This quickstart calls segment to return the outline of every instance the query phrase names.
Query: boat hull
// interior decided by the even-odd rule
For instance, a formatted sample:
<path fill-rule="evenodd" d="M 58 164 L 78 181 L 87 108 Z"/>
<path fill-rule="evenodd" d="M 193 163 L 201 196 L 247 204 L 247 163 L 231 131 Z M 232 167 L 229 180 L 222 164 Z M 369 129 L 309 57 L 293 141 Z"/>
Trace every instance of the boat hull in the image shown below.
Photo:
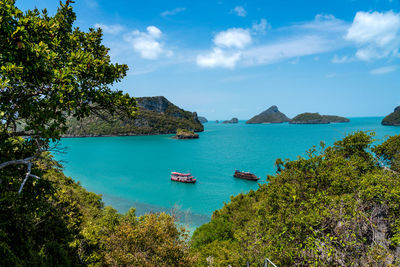
<path fill-rule="evenodd" d="M 171 175 L 171 181 L 186 183 L 196 183 L 196 179 L 190 174 L 192 173 L 186 173 L 172 172 Z"/>
<path fill-rule="evenodd" d="M 244 173 L 236 171 L 233 176 L 236 178 L 248 180 L 253 181 L 259 181 L 257 180 L 261 179 L 253 174 L 248 173 Z"/>
<path fill-rule="evenodd" d="M 176 178 L 171 177 L 171 181 L 179 182 L 184 183 L 196 183 L 196 179 L 188 180 L 184 180 Z"/>

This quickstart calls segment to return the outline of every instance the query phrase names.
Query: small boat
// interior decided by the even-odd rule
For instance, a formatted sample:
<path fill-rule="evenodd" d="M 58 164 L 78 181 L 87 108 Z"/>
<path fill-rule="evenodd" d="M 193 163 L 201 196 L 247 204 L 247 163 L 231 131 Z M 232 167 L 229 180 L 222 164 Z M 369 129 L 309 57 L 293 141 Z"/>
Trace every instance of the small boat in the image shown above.
<path fill-rule="evenodd" d="M 187 173 L 171 172 L 171 180 L 174 181 L 186 183 L 196 183 L 196 179 L 190 174 L 192 173 Z"/>
<path fill-rule="evenodd" d="M 243 172 L 236 170 L 235 169 L 234 177 L 253 181 L 258 181 L 260 178 L 256 176 L 252 173 L 248 172 Z"/>

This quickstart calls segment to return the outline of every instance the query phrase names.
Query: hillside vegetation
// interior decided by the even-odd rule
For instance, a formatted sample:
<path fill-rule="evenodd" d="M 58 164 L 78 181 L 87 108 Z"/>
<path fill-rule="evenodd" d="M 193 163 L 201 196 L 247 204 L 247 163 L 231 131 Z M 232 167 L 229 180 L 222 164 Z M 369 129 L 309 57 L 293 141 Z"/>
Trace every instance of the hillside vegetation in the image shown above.
<path fill-rule="evenodd" d="M 248 124 L 268 123 L 276 123 L 289 122 L 290 120 L 286 115 L 279 111 L 278 107 L 274 105 L 269 108 L 261 113 L 255 116 L 246 122 Z"/>
<path fill-rule="evenodd" d="M 350 120 L 346 118 L 338 116 L 332 115 L 321 115 L 318 113 L 310 113 L 306 112 L 298 115 L 293 118 L 289 123 L 294 124 L 325 124 L 332 123 L 345 122 L 349 122 Z"/>
<path fill-rule="evenodd" d="M 261 185 L 258 190 L 236 196 L 220 210 L 214 212 L 212 220 L 198 229 L 190 242 L 184 229 L 175 224 L 174 218 L 164 213 L 136 216 L 134 209 L 122 215 L 112 208 L 104 206 L 100 196 L 87 191 L 62 173 L 62 166 L 53 159 L 50 153 L 63 135 L 87 135 L 147 133 L 168 133 L 179 128 L 195 131 L 198 124 L 197 115 L 178 108 L 162 97 L 135 99 L 111 87 L 125 76 L 128 66 L 111 63 L 108 48 L 101 44 L 103 31 L 91 29 L 85 32 L 73 27 L 76 16 L 71 6 L 73 1 L 62 2 L 53 17 L 45 11 L 34 10 L 23 12 L 16 7 L 14 0 L 0 1 L 0 160 L 0 266 L 224 266 L 261 265 L 266 256 L 280 266 L 304 265 L 331 266 L 398 266 L 400 257 L 400 156 L 400 136 L 393 136 L 379 146 L 372 147 L 373 135 L 362 132 L 354 133 L 335 143 L 332 147 L 309 150 L 307 158 L 300 157 L 292 161 L 276 160 L 277 175 L 268 177 L 268 183 Z M 99 117 L 111 124 L 98 124 Z"/>
<path fill-rule="evenodd" d="M 396 126 L 400 126 L 400 106 L 394 109 L 394 112 L 391 113 L 385 117 L 382 121 L 382 125 L 389 125 Z"/>
<path fill-rule="evenodd" d="M 216 266 L 244 266 L 247 262 L 260 266 L 266 256 L 279 266 L 398 266 L 400 258 L 400 183 L 399 168 L 400 136 L 393 136 L 380 146 L 372 147 L 372 134 L 357 132 L 342 139 L 326 149 L 323 144 L 319 150 L 313 148 L 307 152 L 307 158 L 300 157 L 292 161 L 276 160 L 277 175 L 267 177 L 268 184 L 262 184 L 258 190 L 232 197 L 230 203 L 225 204 L 223 208 L 214 212 L 212 220 L 195 231 L 192 240 L 192 250 L 199 254 L 199 264 L 206 266 L 211 259 Z M 377 153 L 378 159 L 373 156 L 371 150 Z"/>
<path fill-rule="evenodd" d="M 1 0 L 0 5 L 0 192 L 0 266 L 159 266 L 160 261 L 163 266 L 191 265 L 192 260 L 188 252 L 188 245 L 184 230 L 176 226 L 172 217 L 165 214 L 148 214 L 137 218 L 133 209 L 123 215 L 110 207 L 104 207 L 100 196 L 88 192 L 62 173 L 62 166 L 52 160 L 50 152 L 67 130 L 70 117 L 81 120 L 94 115 L 124 116 L 127 120 L 135 118 L 137 108 L 135 99 L 119 90 L 111 89 L 112 85 L 120 81 L 126 74 L 129 66 L 112 62 L 108 53 L 109 49 L 102 44 L 102 30 L 89 29 L 86 33 L 73 26 L 76 16 L 72 8 L 73 1 L 62 1 L 54 15 L 50 16 L 46 10 L 40 11 L 36 9 L 23 12 L 16 7 L 14 0 Z M 181 113 L 174 108 L 167 108 L 167 113 Z"/>
<path fill-rule="evenodd" d="M 105 207 L 100 196 L 87 191 L 72 179 L 63 174 L 58 164 L 48 154 L 34 164 L 38 166 L 33 172 L 41 175 L 41 179 L 28 181 L 21 196 L 17 192 L 20 183 L 17 178 L 21 168 L 9 168 L 1 171 L 2 186 L 0 188 L 1 203 L 0 208 L 0 266 L 157 266 L 161 262 L 166 266 L 176 266 L 180 264 L 188 266 L 193 262 L 188 250 L 188 236 L 184 229 L 175 225 L 175 219 L 169 215 L 163 213 L 157 214 L 148 214 L 138 217 L 133 208 L 127 214 L 121 214 L 111 207 Z"/>
<path fill-rule="evenodd" d="M 111 115 L 105 112 L 101 112 L 96 115 L 92 115 L 83 119 L 78 120 L 77 118 L 70 117 L 68 121 L 68 129 L 65 136 L 96 136 L 119 135 L 138 135 L 161 134 L 171 134 L 176 132 L 179 128 L 198 132 L 204 130 L 203 126 L 199 121 L 196 113 L 189 112 L 182 109 L 173 104 L 164 97 L 159 96 L 157 97 L 146 97 L 136 98 L 138 105 L 138 109 L 136 118 L 129 118 L 122 116 L 118 113 Z"/>

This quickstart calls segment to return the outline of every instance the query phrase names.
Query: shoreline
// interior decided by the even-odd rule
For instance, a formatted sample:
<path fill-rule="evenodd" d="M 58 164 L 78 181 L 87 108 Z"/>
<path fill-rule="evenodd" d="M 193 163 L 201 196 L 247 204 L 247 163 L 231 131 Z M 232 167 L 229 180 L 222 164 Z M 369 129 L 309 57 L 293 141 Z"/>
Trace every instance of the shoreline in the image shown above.
<path fill-rule="evenodd" d="M 126 134 L 115 134 L 97 135 L 67 135 L 60 137 L 63 138 L 80 138 L 99 137 L 117 137 L 134 136 L 150 136 L 169 135 L 175 135 L 175 133 L 160 133 L 144 134 L 140 134 L 128 133 Z M 199 132 L 198 130 L 197 132 Z"/>
<path fill-rule="evenodd" d="M 137 136 L 151 136 L 168 135 L 174 135 L 174 133 L 159 133 L 155 134 L 116 134 L 98 135 L 68 135 L 60 137 L 62 138 L 82 138 L 99 137 L 120 137 Z"/>

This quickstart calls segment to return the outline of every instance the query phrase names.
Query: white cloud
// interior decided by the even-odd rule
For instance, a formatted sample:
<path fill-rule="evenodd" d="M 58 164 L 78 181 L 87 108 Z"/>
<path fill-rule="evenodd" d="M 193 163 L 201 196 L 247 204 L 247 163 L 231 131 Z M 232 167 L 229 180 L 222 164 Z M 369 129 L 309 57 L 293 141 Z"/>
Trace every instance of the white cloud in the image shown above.
<path fill-rule="evenodd" d="M 169 16 L 176 15 L 178 13 L 182 12 L 186 10 L 187 9 L 182 7 L 178 7 L 172 10 L 168 10 L 161 13 L 160 15 L 164 17 Z"/>
<path fill-rule="evenodd" d="M 245 17 L 247 14 L 246 10 L 241 6 L 236 6 L 232 11 L 234 14 L 235 12 L 237 16 Z"/>
<path fill-rule="evenodd" d="M 222 67 L 233 68 L 238 65 L 245 66 L 249 66 L 270 64 L 286 60 L 290 63 L 296 63 L 300 62 L 300 57 L 309 56 L 336 50 L 344 47 L 349 44 L 343 41 L 343 37 L 350 25 L 331 15 L 317 15 L 313 21 L 297 24 L 287 27 L 278 28 L 274 32 L 279 34 L 282 38 L 267 41 L 262 44 L 259 43 L 264 39 L 257 35 L 270 27 L 267 21 L 263 19 L 258 23 L 253 24 L 251 29 L 233 28 L 217 33 L 213 39 L 214 45 L 211 51 L 203 54 L 197 58 L 197 64 L 203 67 Z M 257 42 L 253 42 L 254 36 L 258 36 Z M 229 62 L 229 64 L 221 63 L 222 62 Z"/>
<path fill-rule="evenodd" d="M 295 24 L 295 25 L 291 27 L 295 30 L 299 30 L 300 29 L 304 30 L 317 31 L 321 33 L 321 34 L 325 33 L 338 32 L 345 33 L 347 30 L 349 26 L 347 23 L 342 20 L 341 20 L 330 14 L 317 14 L 314 19 L 313 21 L 308 22 L 299 24 Z"/>
<path fill-rule="evenodd" d="M 215 47 L 212 52 L 209 53 L 204 55 L 198 55 L 197 58 L 197 64 L 202 67 L 210 67 L 212 68 L 217 67 L 234 68 L 237 62 L 240 58 L 242 53 L 238 52 L 228 53 L 222 50 L 221 48 Z"/>
<path fill-rule="evenodd" d="M 268 23 L 266 19 L 262 19 L 261 18 L 260 23 L 253 23 L 252 28 L 253 33 L 256 34 L 265 34 L 267 29 L 270 29 L 271 27 L 269 23 Z"/>
<path fill-rule="evenodd" d="M 361 60 L 368 61 L 392 56 L 397 54 L 399 48 L 400 42 L 399 29 L 400 31 L 400 14 L 392 11 L 382 13 L 378 12 L 357 12 L 352 24 L 348 30 L 345 39 L 354 42 L 358 45 L 358 49 L 356 53 L 356 57 Z"/>
<path fill-rule="evenodd" d="M 212 68 L 216 67 L 233 68 L 235 67 L 237 63 L 241 58 L 241 50 L 250 44 L 251 44 L 252 40 L 250 33 L 248 29 L 236 28 L 232 28 L 225 31 L 220 32 L 216 34 L 213 40 L 214 46 L 211 51 L 203 54 L 198 55 L 196 61 L 197 65 L 201 67 L 208 67 Z"/>
<path fill-rule="evenodd" d="M 397 70 L 397 66 L 384 66 L 386 67 L 377 68 L 370 71 L 370 74 L 376 75 L 380 75 L 385 74 L 396 71 Z"/>
<path fill-rule="evenodd" d="M 232 28 L 225 31 L 220 32 L 215 36 L 213 41 L 215 45 L 220 46 L 218 47 L 237 48 L 243 48 L 249 44 L 251 43 L 252 39 L 249 30 L 240 28 Z"/>
<path fill-rule="evenodd" d="M 159 41 L 162 35 L 161 30 L 154 26 L 149 26 L 146 28 L 147 32 L 141 32 L 138 30 L 132 31 L 131 33 L 124 36 L 124 39 L 131 44 L 133 48 L 136 52 L 140 53 L 141 57 L 147 59 L 157 59 L 160 55 L 172 56 L 172 51 L 167 50 L 164 48 L 164 44 Z"/>
<path fill-rule="evenodd" d="M 96 23 L 94 26 L 94 27 L 102 29 L 104 33 L 113 34 L 117 34 L 121 32 L 124 28 L 123 26 L 118 24 L 112 25 L 107 25 L 99 23 Z"/>
<path fill-rule="evenodd" d="M 347 63 L 353 61 L 353 58 L 352 58 L 348 56 L 344 56 L 340 57 L 336 55 L 335 54 L 331 61 L 333 63 L 338 64 Z"/>
<path fill-rule="evenodd" d="M 245 65 L 258 65 L 269 64 L 277 62 L 282 60 L 311 55 L 326 52 L 332 49 L 330 43 L 323 38 L 316 36 L 303 36 L 291 39 L 283 41 L 279 41 L 271 44 L 263 45 L 249 49 L 243 52 L 243 60 Z"/>

